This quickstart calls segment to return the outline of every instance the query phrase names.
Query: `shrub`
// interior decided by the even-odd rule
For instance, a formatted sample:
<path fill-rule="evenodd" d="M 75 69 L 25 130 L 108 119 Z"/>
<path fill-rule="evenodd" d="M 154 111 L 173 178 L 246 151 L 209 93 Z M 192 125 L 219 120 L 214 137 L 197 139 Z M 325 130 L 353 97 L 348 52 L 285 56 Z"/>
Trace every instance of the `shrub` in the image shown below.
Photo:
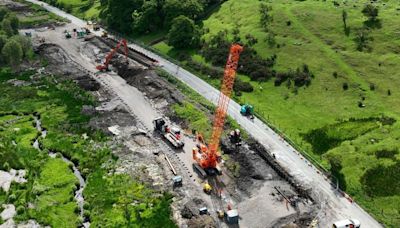
<path fill-rule="evenodd" d="M 252 85 L 248 82 L 245 82 L 237 78 L 235 80 L 234 89 L 235 93 L 236 91 L 245 92 L 252 92 L 254 89 Z"/>
<path fill-rule="evenodd" d="M 370 86 L 370 90 L 373 91 L 375 90 L 375 84 L 371 83 Z"/>
<path fill-rule="evenodd" d="M 332 74 L 334 78 L 337 78 L 338 77 L 338 73 L 335 71 L 336 72 L 332 72 L 334 73 Z"/>
<path fill-rule="evenodd" d="M 382 158 L 396 159 L 395 156 L 396 155 L 399 153 L 397 150 L 384 150 L 386 149 L 382 150 L 376 151 L 375 155 L 377 159 Z"/>
<path fill-rule="evenodd" d="M 344 82 L 342 85 L 343 90 L 348 90 L 349 87 L 347 82 Z"/>

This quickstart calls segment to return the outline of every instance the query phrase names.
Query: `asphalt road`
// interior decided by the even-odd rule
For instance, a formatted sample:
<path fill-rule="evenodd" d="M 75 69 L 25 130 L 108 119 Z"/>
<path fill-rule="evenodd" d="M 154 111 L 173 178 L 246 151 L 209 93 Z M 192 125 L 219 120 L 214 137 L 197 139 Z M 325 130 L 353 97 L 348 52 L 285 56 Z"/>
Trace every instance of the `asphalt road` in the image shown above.
<path fill-rule="evenodd" d="M 247 118 L 240 115 L 240 105 L 233 101 L 231 101 L 229 106 L 228 113 L 234 119 L 252 136 L 272 152 L 276 155 L 277 161 L 299 182 L 312 188 L 315 197 L 322 201 L 326 210 L 321 213 L 325 215 L 320 217 L 320 227 L 330 227 L 335 220 L 349 218 L 355 218 L 361 221 L 362 226 L 370 228 L 383 227 L 379 223 L 355 203 L 351 203 L 334 189 L 326 178 L 317 172 L 316 168 L 312 165 L 293 148 L 288 143 L 284 141 L 272 130 L 260 120 L 256 118 L 252 121 Z M 208 84 L 191 73 L 169 61 L 135 44 L 129 44 L 130 47 L 151 57 L 158 61 L 163 69 L 189 86 L 210 101 L 216 104 L 220 92 Z M 51 12 L 68 19 L 75 24 L 84 27 L 86 22 L 38 0 L 26 0 L 42 6 Z"/>

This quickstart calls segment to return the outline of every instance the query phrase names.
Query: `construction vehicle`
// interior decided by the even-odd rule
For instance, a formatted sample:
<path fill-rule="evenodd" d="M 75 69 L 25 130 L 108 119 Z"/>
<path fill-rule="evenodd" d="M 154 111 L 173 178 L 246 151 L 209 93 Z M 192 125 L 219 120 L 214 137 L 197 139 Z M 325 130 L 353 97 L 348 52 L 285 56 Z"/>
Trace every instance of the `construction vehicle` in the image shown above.
<path fill-rule="evenodd" d="M 359 228 L 361 225 L 360 221 L 356 219 L 346 219 L 344 220 L 338 221 L 334 223 L 332 227 L 335 228 Z"/>
<path fill-rule="evenodd" d="M 79 29 L 78 31 L 77 29 L 76 35 L 77 33 L 77 38 L 80 39 L 85 37 L 86 33 L 85 29 Z"/>
<path fill-rule="evenodd" d="M 240 113 L 244 116 L 251 118 L 249 119 L 254 119 L 254 109 L 252 105 L 246 104 L 242 106 L 241 107 Z"/>
<path fill-rule="evenodd" d="M 160 117 L 153 120 L 154 130 L 158 132 L 177 149 L 182 148 L 183 148 L 184 144 L 184 143 L 181 139 L 181 131 L 179 128 L 175 127 L 171 127 L 167 125 L 165 120 L 161 117 Z"/>
<path fill-rule="evenodd" d="M 108 67 L 111 60 L 114 55 L 119 49 L 122 46 L 120 45 L 124 45 L 124 52 L 126 60 L 127 63 L 128 61 L 128 50 L 127 41 L 124 39 L 123 39 L 117 44 L 116 48 L 112 49 L 112 50 L 106 57 L 105 63 L 102 65 L 97 66 L 96 69 L 100 71 L 106 71 L 110 69 Z"/>
<path fill-rule="evenodd" d="M 212 188 L 210 184 L 209 183 L 205 183 L 203 187 L 203 191 L 207 194 L 211 194 L 212 190 Z"/>
<path fill-rule="evenodd" d="M 211 139 L 208 146 L 202 144 L 196 147 L 192 150 L 193 159 L 196 161 L 193 165 L 194 170 L 198 172 L 202 177 L 206 177 L 208 175 L 221 174 L 220 168 L 218 163 L 222 160 L 218 150 L 220 139 L 222 133 L 225 120 L 230 99 L 233 89 L 233 85 L 235 80 L 240 54 L 244 48 L 238 44 L 233 44 L 230 49 L 229 55 L 225 69 L 222 83 L 217 107 L 215 113 L 213 128 Z"/>

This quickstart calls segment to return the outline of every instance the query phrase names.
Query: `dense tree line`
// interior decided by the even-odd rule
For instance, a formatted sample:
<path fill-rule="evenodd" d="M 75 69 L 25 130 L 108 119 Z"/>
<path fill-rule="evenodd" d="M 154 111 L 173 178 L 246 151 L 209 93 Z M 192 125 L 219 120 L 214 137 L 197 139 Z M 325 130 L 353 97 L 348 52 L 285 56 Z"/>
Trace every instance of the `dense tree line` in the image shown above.
<path fill-rule="evenodd" d="M 32 54 L 31 43 L 29 38 L 22 36 L 18 35 L 19 21 L 16 15 L 5 8 L 0 8 L 0 48 L 1 52 L 0 59 L 0 64 L 9 64 L 15 71 L 21 62 L 24 58 L 28 58 Z"/>
<path fill-rule="evenodd" d="M 214 4 L 221 2 L 221 0 L 101 0 L 101 11 L 100 16 L 109 27 L 120 32 L 127 33 L 135 32 L 142 33 L 152 32 L 162 29 L 169 30 L 174 19 L 180 16 L 184 16 L 191 20 L 195 20 L 201 16 L 202 16 L 206 8 Z"/>

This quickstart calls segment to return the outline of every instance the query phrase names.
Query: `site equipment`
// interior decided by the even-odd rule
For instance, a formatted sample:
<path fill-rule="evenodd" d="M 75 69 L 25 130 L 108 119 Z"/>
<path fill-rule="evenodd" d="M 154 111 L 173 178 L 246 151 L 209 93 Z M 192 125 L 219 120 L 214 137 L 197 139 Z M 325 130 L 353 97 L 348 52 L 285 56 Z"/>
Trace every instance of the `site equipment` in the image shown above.
<path fill-rule="evenodd" d="M 207 207 L 201 207 L 203 208 L 199 208 L 199 214 L 202 215 L 208 214 L 208 210 Z"/>
<path fill-rule="evenodd" d="M 204 177 L 204 173 L 207 173 L 208 175 L 212 175 L 216 173 L 220 173 L 220 170 L 218 166 L 218 163 L 220 159 L 220 155 L 218 154 L 218 150 L 220 139 L 222 133 L 225 120 L 230 99 L 232 92 L 239 60 L 240 54 L 244 48 L 238 44 L 233 44 L 230 49 L 230 51 L 226 66 L 224 72 L 224 76 L 222 81 L 220 93 L 217 107 L 215 113 L 213 128 L 211 139 L 208 146 L 203 144 L 193 149 L 193 159 L 197 162 L 193 164 L 195 169 Z"/>
<path fill-rule="evenodd" d="M 228 210 L 225 215 L 226 217 L 226 222 L 229 224 L 238 224 L 239 222 L 239 217 L 238 210 L 234 209 L 230 209 L 232 210 Z"/>
<path fill-rule="evenodd" d="M 333 224 L 333 228 L 359 228 L 361 225 L 360 221 L 356 219 L 346 219 L 344 220 L 343 220 L 336 222 Z"/>
<path fill-rule="evenodd" d="M 241 107 L 240 113 L 244 116 L 246 116 L 252 119 L 254 118 L 254 109 L 252 105 L 246 104 L 242 106 Z"/>
<path fill-rule="evenodd" d="M 212 188 L 210 184 L 209 183 L 205 183 L 203 187 L 203 191 L 207 194 L 211 194 L 212 190 Z"/>
<path fill-rule="evenodd" d="M 108 67 L 111 60 L 114 55 L 119 49 L 122 46 L 120 45 L 124 45 L 124 52 L 126 60 L 127 62 L 128 60 L 128 50 L 127 41 L 124 39 L 123 39 L 117 44 L 116 48 L 112 49 L 112 50 L 107 56 L 104 65 L 100 65 L 96 67 L 97 70 L 102 71 L 108 70 Z"/>
<path fill-rule="evenodd" d="M 168 141 L 176 148 L 182 148 L 184 145 L 183 141 L 181 139 L 181 131 L 179 128 L 175 127 L 171 127 L 167 125 L 165 120 L 162 118 L 160 117 L 153 120 L 154 130 L 158 132 Z"/>
<path fill-rule="evenodd" d="M 77 38 L 79 38 L 80 39 L 85 37 L 86 33 L 85 29 L 78 29 L 76 33 L 77 34 Z"/>
<path fill-rule="evenodd" d="M 230 142 L 235 145 L 238 146 L 242 145 L 241 144 L 241 134 L 239 129 L 234 129 L 236 130 L 231 131 L 229 135 Z"/>
<path fill-rule="evenodd" d="M 174 187 L 178 187 L 182 186 L 182 177 L 180 176 L 175 176 L 171 179 L 173 180 L 173 185 Z"/>

